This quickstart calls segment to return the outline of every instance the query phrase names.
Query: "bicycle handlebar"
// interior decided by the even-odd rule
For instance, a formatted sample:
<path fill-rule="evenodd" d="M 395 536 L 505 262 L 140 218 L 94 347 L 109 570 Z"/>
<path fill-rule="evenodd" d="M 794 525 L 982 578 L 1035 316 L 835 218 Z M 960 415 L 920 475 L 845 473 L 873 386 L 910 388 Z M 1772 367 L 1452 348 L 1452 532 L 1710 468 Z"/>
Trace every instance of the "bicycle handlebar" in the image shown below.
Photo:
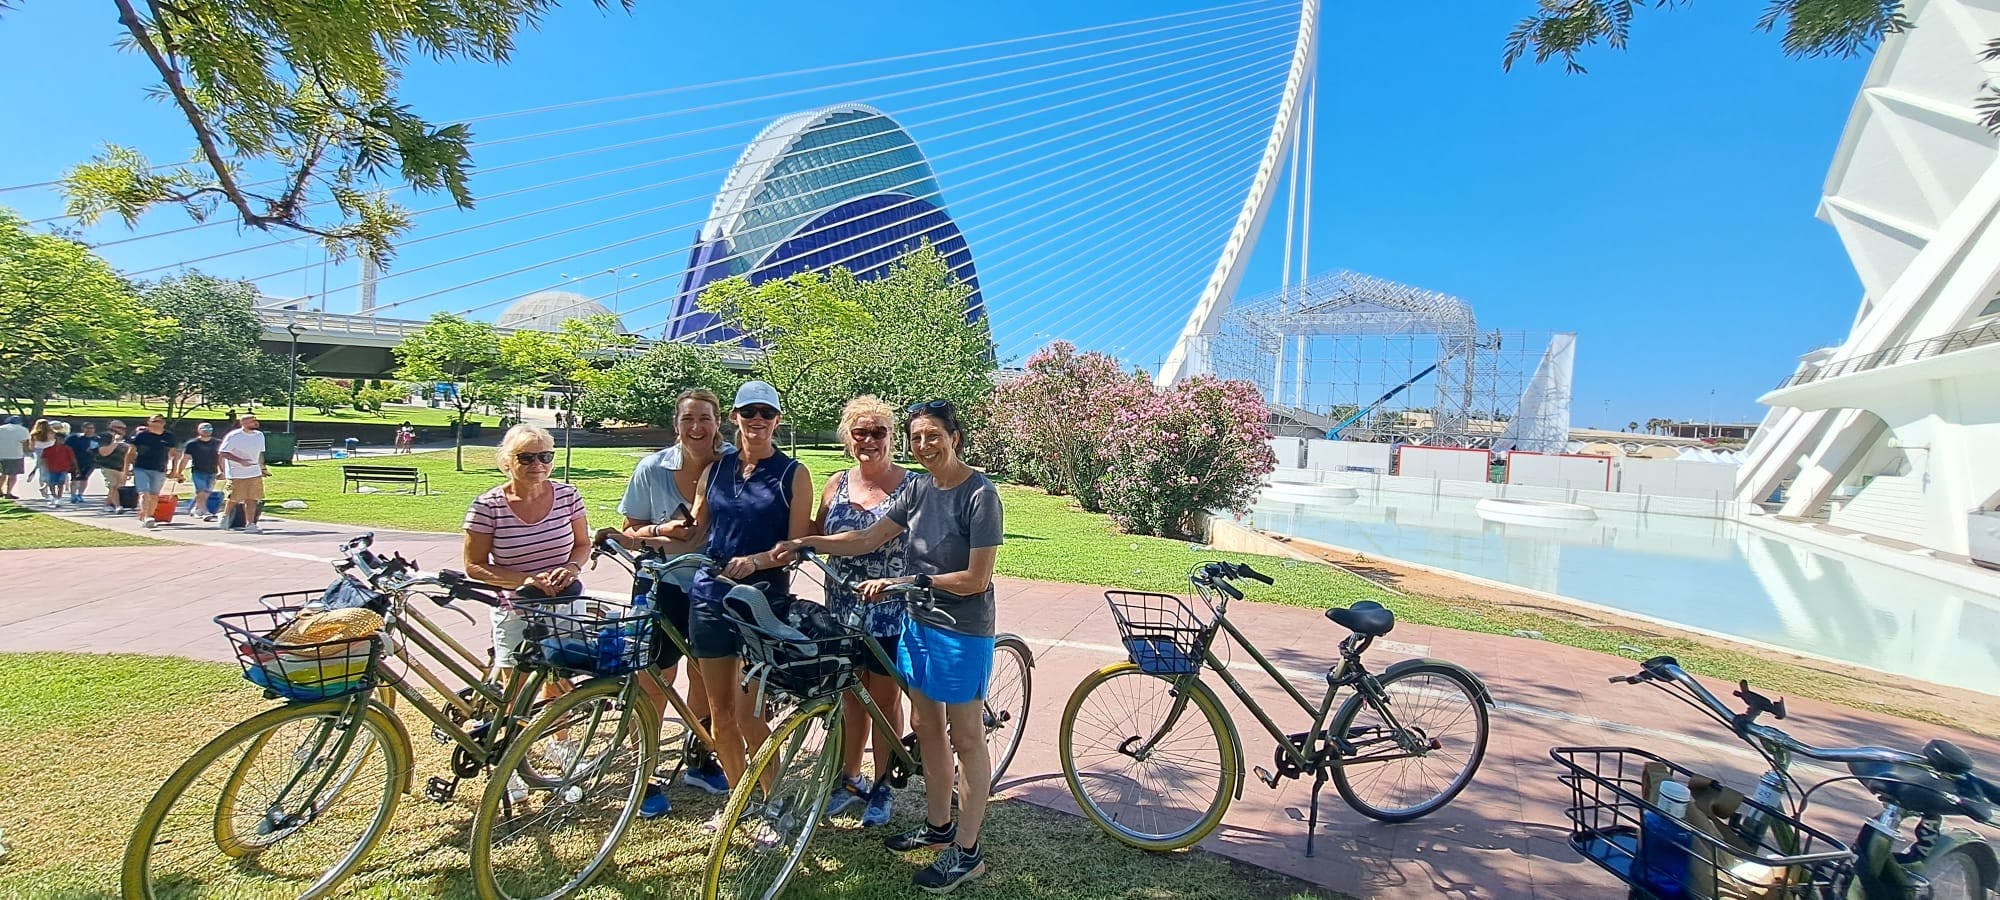
<path fill-rule="evenodd" d="M 1234 579 L 1249 578 L 1269 585 L 1274 583 L 1274 579 L 1253 569 L 1248 564 L 1223 561 L 1213 561 L 1196 566 L 1189 574 L 1189 582 L 1199 588 L 1212 588 L 1231 599 L 1239 600 L 1244 598 L 1243 592 L 1232 583 Z"/>
<path fill-rule="evenodd" d="M 886 598 L 875 602 L 898 602 L 915 607 L 945 620 L 952 624 L 957 624 L 958 620 L 950 613 L 937 608 L 935 595 L 931 588 L 918 586 L 914 584 L 891 584 L 883 587 L 881 592 Z M 810 547 L 802 546 L 796 551 L 798 562 L 811 562 L 819 568 L 829 584 L 837 584 L 851 593 L 858 595 L 857 585 L 837 572 L 823 554 Z"/>
<path fill-rule="evenodd" d="M 1780 721 L 1786 717 L 1783 699 L 1773 701 L 1750 689 L 1747 680 L 1740 680 L 1734 695 L 1746 702 L 1743 712 L 1734 711 L 1679 665 L 1673 657 L 1661 656 L 1643 661 L 1640 672 L 1631 675 L 1611 677 L 1610 682 L 1631 684 L 1652 683 L 1676 686 L 1693 697 L 1699 707 L 1730 727 L 1740 738 L 1779 747 L 1791 753 L 1824 762 L 1842 763 L 1869 762 L 1928 764 L 1923 756 L 1889 748 L 1866 746 L 1839 748 L 1816 746 L 1797 739 L 1777 727 L 1756 723 L 1756 719 L 1767 712 Z"/>

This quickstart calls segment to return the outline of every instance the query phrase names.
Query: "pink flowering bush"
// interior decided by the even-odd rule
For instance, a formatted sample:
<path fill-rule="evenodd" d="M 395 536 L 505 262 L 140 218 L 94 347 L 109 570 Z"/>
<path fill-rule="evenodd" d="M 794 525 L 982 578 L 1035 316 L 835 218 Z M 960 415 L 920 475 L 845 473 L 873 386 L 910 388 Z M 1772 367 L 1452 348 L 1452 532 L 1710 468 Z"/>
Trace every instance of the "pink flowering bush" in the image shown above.
<path fill-rule="evenodd" d="M 1052 494 L 1074 496 L 1087 511 L 1102 511 L 1099 486 L 1112 461 L 1113 430 L 1120 416 L 1153 394 L 1151 384 L 1142 374 L 1122 370 L 1115 358 L 1099 353 L 1077 353 L 1074 345 L 1058 340 L 1029 358 L 1022 376 L 995 389 L 990 406 L 992 430 L 1000 442 L 995 461 L 1003 461 L 1009 473 L 1028 483 L 1039 485 Z"/>
<path fill-rule="evenodd" d="M 1263 480 L 1275 467 L 1275 457 L 1268 444 L 1267 411 L 1254 384 L 1198 375 L 1163 391 L 1151 391 L 1139 402 L 1119 412 L 1110 433 L 1110 463 L 1099 486 L 1102 507 L 1127 532 L 1181 538 L 1196 537 L 1200 515 L 1209 510 L 1223 510 L 1240 515 L 1248 510 Z"/>

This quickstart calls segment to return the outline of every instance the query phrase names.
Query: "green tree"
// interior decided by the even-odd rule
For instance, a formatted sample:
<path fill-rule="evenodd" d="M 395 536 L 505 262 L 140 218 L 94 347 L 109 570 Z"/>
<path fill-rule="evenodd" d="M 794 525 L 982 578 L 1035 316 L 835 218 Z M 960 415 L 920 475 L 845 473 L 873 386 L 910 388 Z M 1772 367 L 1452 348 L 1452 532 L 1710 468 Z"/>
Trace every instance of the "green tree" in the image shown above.
<path fill-rule="evenodd" d="M 995 365 L 985 320 L 966 321 L 966 303 L 972 288 L 958 280 L 944 257 L 927 244 L 897 260 L 885 277 L 865 281 L 840 268 L 752 285 L 740 277 L 717 283 L 702 294 L 702 304 L 753 336 L 766 350 L 757 372 L 784 394 L 787 420 L 798 430 L 823 433 L 835 427 L 841 405 L 856 395 L 874 393 L 895 404 L 947 398 L 976 418 L 990 396 Z"/>
<path fill-rule="evenodd" d="M 467 320 L 451 314 L 435 314 L 421 330 L 405 338 L 394 350 L 399 363 L 396 378 L 427 384 L 449 383 L 455 387 L 445 398 L 453 410 L 453 430 L 456 470 L 463 471 L 463 424 L 475 408 L 504 409 L 518 395 L 523 380 L 504 363 L 499 336 L 491 324 Z"/>
<path fill-rule="evenodd" d="M 742 378 L 724 366 L 718 351 L 703 345 L 668 342 L 655 345 L 640 355 L 624 357 L 608 370 L 593 370 L 591 381 L 576 405 L 576 414 L 584 421 L 618 421 L 647 424 L 659 428 L 673 428 L 676 419 L 675 398 L 683 391 L 699 387 L 714 391 L 727 404 Z"/>
<path fill-rule="evenodd" d="M 428 0 L 424 2 L 276 3 L 263 0 L 110 0 L 117 13 L 120 45 L 141 54 L 161 79 L 152 90 L 186 120 L 195 143 L 192 163 L 154 166 L 139 152 L 115 144 L 70 171 L 63 182 L 71 213 L 87 223 L 111 212 L 131 223 L 153 204 L 177 204 L 199 221 L 225 206 L 246 225 L 314 234 L 336 255 L 355 250 L 377 259 L 389 258 L 393 239 L 410 224 L 407 211 L 387 199 L 383 186 L 400 183 L 421 192 L 444 191 L 460 209 L 474 205 L 468 182 L 472 131 L 463 124 L 436 126 L 419 115 L 398 96 L 403 66 L 413 54 L 438 61 L 506 62 L 520 28 L 534 25 L 558 0 Z"/>
<path fill-rule="evenodd" d="M 325 378 L 310 378 L 301 380 L 297 403 L 311 407 L 323 414 L 330 415 L 343 406 L 349 405 L 354 399 L 354 395 L 349 388 L 342 386 L 333 380 Z"/>
<path fill-rule="evenodd" d="M 256 288 L 247 281 L 227 281 L 193 273 L 154 284 L 144 291 L 144 303 L 173 324 L 169 327 L 148 329 L 142 336 L 142 352 L 153 362 L 153 368 L 133 383 L 139 394 L 163 399 L 170 424 L 196 405 L 204 403 L 218 405 L 242 403 L 285 390 L 286 368 L 261 348 L 263 325 L 255 311 Z"/>
<path fill-rule="evenodd" d="M 146 360 L 139 341 L 146 332 L 165 326 L 137 301 L 132 288 L 83 244 L 57 236 L 32 233 L 19 215 L 0 207 L 0 322 L 5 322 L 5 337 L 0 339 L 0 395 L 30 418 L 42 416 L 47 400 L 59 393 L 115 393 L 128 387 Z"/>
<path fill-rule="evenodd" d="M 622 353 L 636 343 L 636 338 L 621 332 L 618 317 L 610 314 L 599 314 L 565 320 L 557 332 L 526 329 L 516 331 L 500 340 L 500 350 L 504 364 L 521 378 L 564 395 L 563 412 L 573 414 L 579 397 L 597 380 L 599 371 L 611 368 Z M 564 478 L 570 477 L 570 428 L 563 428 Z"/>

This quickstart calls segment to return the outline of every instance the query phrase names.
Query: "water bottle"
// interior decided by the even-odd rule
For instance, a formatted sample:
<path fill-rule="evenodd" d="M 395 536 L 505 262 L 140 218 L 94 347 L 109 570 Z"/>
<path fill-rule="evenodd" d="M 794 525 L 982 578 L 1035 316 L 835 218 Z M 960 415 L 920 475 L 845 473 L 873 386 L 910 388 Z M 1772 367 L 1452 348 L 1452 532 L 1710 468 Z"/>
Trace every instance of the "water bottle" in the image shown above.
<path fill-rule="evenodd" d="M 597 636 L 596 655 L 596 669 L 599 674 L 619 674 L 623 668 L 625 648 L 625 638 L 618 628 L 600 628 Z"/>
<path fill-rule="evenodd" d="M 1691 859 L 1691 835 L 1683 820 L 1692 797 L 1688 787 L 1680 782 L 1666 780 L 1659 787 L 1658 813 L 1650 808 L 1643 813 L 1638 856 L 1638 884 L 1661 900 L 1680 900 L 1687 897 Z"/>
<path fill-rule="evenodd" d="M 635 593 L 631 607 L 620 629 L 625 639 L 636 642 L 650 640 L 651 613 L 650 596 L 652 581 L 647 578 L 646 583 L 647 591 Z M 643 664 L 651 663 L 644 652 L 637 650 L 635 645 L 636 663 Z"/>
<path fill-rule="evenodd" d="M 1784 778 L 1775 771 L 1769 771 L 1761 778 L 1752 798 L 1753 804 L 1744 807 L 1738 818 L 1737 828 L 1739 833 L 1752 848 L 1760 846 L 1770 825 L 1768 814 L 1757 805 L 1777 809 L 1784 792 Z"/>

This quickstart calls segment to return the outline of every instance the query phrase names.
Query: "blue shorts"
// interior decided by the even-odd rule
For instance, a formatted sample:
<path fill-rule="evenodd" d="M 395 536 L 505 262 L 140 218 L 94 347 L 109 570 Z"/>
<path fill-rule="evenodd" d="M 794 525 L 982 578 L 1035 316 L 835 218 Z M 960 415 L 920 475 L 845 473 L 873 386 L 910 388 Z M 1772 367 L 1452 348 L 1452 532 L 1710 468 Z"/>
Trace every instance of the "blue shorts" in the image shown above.
<path fill-rule="evenodd" d="M 193 487 L 197 493 L 211 492 L 217 474 L 195 471 L 191 473 Z M 191 505 L 194 500 L 190 499 Z"/>
<path fill-rule="evenodd" d="M 991 672 L 995 647 L 995 637 L 968 635 L 933 626 L 911 618 L 906 618 L 904 631 L 897 649 L 897 672 L 910 688 L 930 699 L 948 704 L 963 703 L 981 699 Z"/>
<path fill-rule="evenodd" d="M 135 468 L 132 472 L 132 485 L 139 494 L 146 495 L 156 495 L 162 492 L 166 479 L 165 471 L 141 469 Z"/>
<path fill-rule="evenodd" d="M 50 471 L 44 470 L 41 475 L 43 483 L 48 486 L 58 488 L 66 486 L 70 476 L 69 472 Z"/>

